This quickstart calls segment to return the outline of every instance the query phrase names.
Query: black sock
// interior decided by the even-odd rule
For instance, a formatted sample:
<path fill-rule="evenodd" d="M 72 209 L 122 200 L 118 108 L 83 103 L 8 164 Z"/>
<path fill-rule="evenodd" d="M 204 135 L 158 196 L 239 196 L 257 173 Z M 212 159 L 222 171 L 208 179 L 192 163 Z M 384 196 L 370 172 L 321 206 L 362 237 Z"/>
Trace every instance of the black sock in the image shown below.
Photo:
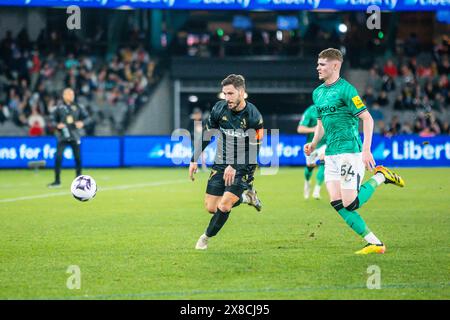
<path fill-rule="evenodd" d="M 215 236 L 220 230 L 228 219 L 230 212 L 226 212 L 226 213 L 223 212 L 219 209 L 217 209 L 216 213 L 213 215 L 207 228 L 205 234 L 209 237 Z"/>
<path fill-rule="evenodd" d="M 232 207 L 233 208 L 239 206 L 242 202 L 242 194 L 239 199 Z"/>

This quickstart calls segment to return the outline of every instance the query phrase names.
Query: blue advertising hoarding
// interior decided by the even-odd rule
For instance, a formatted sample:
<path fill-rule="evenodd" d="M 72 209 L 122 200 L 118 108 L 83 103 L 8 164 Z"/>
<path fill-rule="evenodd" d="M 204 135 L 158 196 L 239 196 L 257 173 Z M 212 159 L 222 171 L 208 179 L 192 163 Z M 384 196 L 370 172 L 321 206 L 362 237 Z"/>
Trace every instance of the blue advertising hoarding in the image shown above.
<path fill-rule="evenodd" d="M 450 166 L 450 136 L 438 136 L 430 138 L 424 138 L 413 135 L 402 135 L 389 138 L 377 135 L 375 135 L 372 144 L 372 151 L 374 158 L 377 163 L 389 166 L 420 167 L 445 166 Z"/>
<path fill-rule="evenodd" d="M 0 137 L 0 168 L 27 168 L 29 161 L 35 161 L 46 160 L 46 167 L 54 167 L 56 150 L 56 139 L 52 137 L 26 138 L 18 138 Z M 88 137 L 82 139 L 81 150 L 83 167 L 116 167 L 120 166 L 121 156 L 120 139 L 112 137 Z M 72 149 L 68 146 L 63 153 L 63 167 L 74 167 L 74 159 Z"/>
<path fill-rule="evenodd" d="M 425 11 L 450 10 L 450 0 L 0 0 L 0 5 L 9 6 L 21 6 L 38 7 L 38 6 L 65 7 L 75 5 L 82 7 L 115 8 L 125 7 L 136 8 L 171 9 L 210 10 L 300 10 L 329 9 L 346 11 L 359 10 L 365 10 L 371 5 L 376 5 L 383 10 L 398 11 Z"/>
<path fill-rule="evenodd" d="M 192 153 L 189 138 L 179 138 L 171 140 L 171 136 L 150 136 L 142 137 L 129 136 L 125 137 L 87 137 L 82 139 L 82 158 L 84 167 L 121 167 L 144 166 L 165 167 L 188 166 Z M 372 146 L 372 152 L 376 162 L 387 166 L 404 167 L 450 167 L 450 136 L 438 136 L 430 138 L 424 138 L 413 135 L 403 135 L 389 138 L 374 134 Z M 56 150 L 56 139 L 52 137 L 32 138 L 19 138 L 1 137 L 0 142 L 0 168 L 26 168 L 29 161 L 46 160 L 46 167 L 53 167 Z M 306 141 L 305 135 L 281 135 L 277 139 L 267 135 L 260 150 L 259 159 L 260 166 L 296 166 L 305 165 L 305 158 L 303 152 L 303 147 Z M 209 165 L 213 163 L 217 145 L 213 141 L 204 152 L 206 161 Z M 73 167 L 74 163 L 71 149 L 67 148 L 64 153 L 63 167 Z"/>

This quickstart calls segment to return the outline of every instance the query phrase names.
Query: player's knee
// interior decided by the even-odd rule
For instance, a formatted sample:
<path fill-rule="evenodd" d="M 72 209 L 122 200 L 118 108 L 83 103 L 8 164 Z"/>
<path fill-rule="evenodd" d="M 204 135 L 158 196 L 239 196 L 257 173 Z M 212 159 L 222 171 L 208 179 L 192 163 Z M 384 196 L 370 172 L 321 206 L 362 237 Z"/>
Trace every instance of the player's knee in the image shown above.
<path fill-rule="evenodd" d="M 214 204 L 207 202 L 205 202 L 205 209 L 206 209 L 208 213 L 213 214 L 217 211 L 217 206 Z"/>
<path fill-rule="evenodd" d="M 357 196 L 350 204 L 346 205 L 344 204 L 346 209 L 350 211 L 353 211 L 359 208 L 359 199 Z"/>
<path fill-rule="evenodd" d="M 330 202 L 331 205 L 335 210 L 339 212 L 340 210 L 344 208 L 344 207 L 343 203 L 341 199 L 337 200 L 335 200 Z"/>
<path fill-rule="evenodd" d="M 232 208 L 233 204 L 229 201 L 220 201 L 222 202 L 218 205 L 218 209 L 223 212 L 230 212 Z"/>

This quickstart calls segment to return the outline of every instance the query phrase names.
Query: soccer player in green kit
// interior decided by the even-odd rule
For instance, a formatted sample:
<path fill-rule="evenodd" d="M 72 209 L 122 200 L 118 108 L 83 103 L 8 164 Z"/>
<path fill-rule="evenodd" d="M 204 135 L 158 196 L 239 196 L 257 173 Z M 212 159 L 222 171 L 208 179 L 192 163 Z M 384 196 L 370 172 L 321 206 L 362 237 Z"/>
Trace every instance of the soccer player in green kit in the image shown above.
<path fill-rule="evenodd" d="M 406 184 L 399 175 L 382 166 L 376 166 L 371 151 L 373 128 L 373 119 L 354 87 L 339 75 L 343 60 L 342 54 L 338 49 L 329 48 L 319 53 L 317 70 L 319 77 L 324 83 L 315 89 L 312 95 L 313 102 L 318 112 L 318 119 L 313 140 L 304 146 L 305 154 L 309 155 L 316 149 L 321 138 L 325 139 L 327 146 L 325 156 L 325 181 L 332 206 L 352 229 L 367 241 L 367 245 L 355 254 L 384 253 L 386 249 L 384 245 L 367 226 L 365 222 L 356 210 L 362 207 L 370 198 L 378 186 L 389 183 L 402 187 Z M 374 170 L 374 175 L 361 186 L 365 170 Z M 361 143 L 358 128 L 360 118 L 363 123 L 364 143 Z"/>
<path fill-rule="evenodd" d="M 314 151 L 309 156 L 305 155 L 306 161 L 306 165 L 304 171 L 305 178 L 304 189 L 304 198 L 308 199 L 310 195 L 312 174 L 317 162 L 319 162 L 316 178 L 316 184 L 313 193 L 313 198 L 320 199 L 320 194 L 321 186 L 324 181 L 324 158 L 326 146 L 323 138 L 319 143 Z M 298 125 L 297 132 L 300 134 L 307 134 L 307 142 L 311 142 L 313 138 L 318 116 L 316 106 L 312 105 L 307 108 Z"/>
<path fill-rule="evenodd" d="M 231 74 L 222 81 L 222 89 L 225 99 L 216 103 L 213 108 L 205 127 L 205 132 L 215 136 L 217 140 L 217 153 L 206 188 L 205 203 L 206 210 L 213 215 L 205 231 L 198 240 L 195 247 L 198 250 L 206 250 L 211 237 L 216 236 L 227 220 L 232 208 L 244 203 L 255 207 L 257 211 L 261 210 L 262 205 L 252 185 L 257 164 L 257 156 L 263 136 L 263 119 L 256 106 L 245 100 L 245 80 L 243 76 Z M 202 145 L 194 147 L 194 154 L 189 165 L 189 175 L 192 181 L 198 168 L 197 159 L 210 142 L 208 139 L 203 138 Z"/>

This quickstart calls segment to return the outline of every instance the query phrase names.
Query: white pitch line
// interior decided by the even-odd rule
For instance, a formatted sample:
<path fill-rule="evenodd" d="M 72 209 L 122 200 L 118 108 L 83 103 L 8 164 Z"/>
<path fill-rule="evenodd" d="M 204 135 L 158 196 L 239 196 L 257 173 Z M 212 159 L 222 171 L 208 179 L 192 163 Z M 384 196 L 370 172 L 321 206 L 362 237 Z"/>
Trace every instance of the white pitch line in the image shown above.
<path fill-rule="evenodd" d="M 120 190 L 137 188 L 152 187 L 166 185 L 184 183 L 191 181 L 187 179 L 185 180 L 177 180 L 157 182 L 148 183 L 144 183 L 129 185 L 114 186 L 112 187 L 99 188 L 98 191 L 103 192 L 103 191 Z M 56 193 L 50 193 L 38 195 L 18 197 L 16 198 L 0 199 L 0 203 L 15 202 L 20 201 L 37 199 L 53 197 L 59 196 L 70 195 L 70 192 L 60 192 Z"/>

